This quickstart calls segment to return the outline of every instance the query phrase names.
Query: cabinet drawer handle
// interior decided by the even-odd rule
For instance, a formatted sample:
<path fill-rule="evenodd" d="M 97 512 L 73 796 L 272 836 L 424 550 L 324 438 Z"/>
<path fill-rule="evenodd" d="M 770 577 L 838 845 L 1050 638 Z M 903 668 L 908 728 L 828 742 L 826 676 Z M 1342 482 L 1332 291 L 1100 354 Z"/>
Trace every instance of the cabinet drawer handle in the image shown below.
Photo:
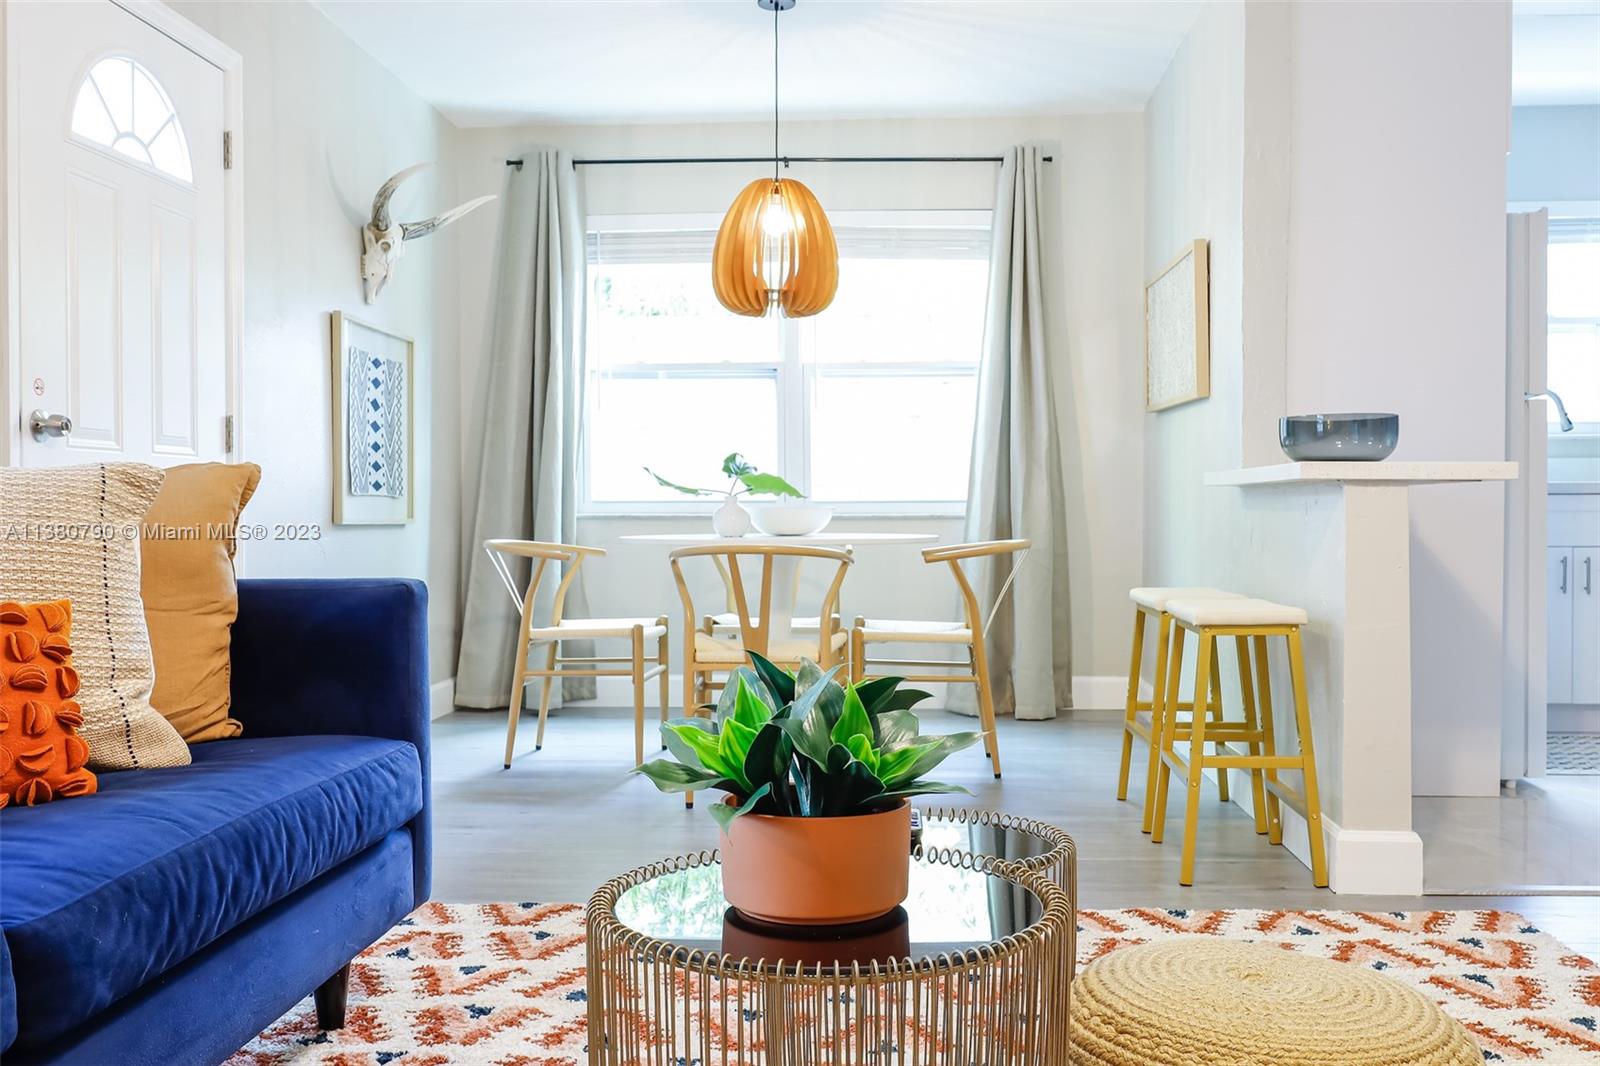
<path fill-rule="evenodd" d="M 1584 590 L 1586 594 L 1591 594 L 1592 590 L 1592 557 L 1586 557 L 1584 561 L 1585 565 L 1585 575 Z"/>
<path fill-rule="evenodd" d="M 1561 561 L 1561 575 L 1559 589 L 1560 594 L 1566 594 L 1568 590 L 1568 557 L 1562 557 Z"/>

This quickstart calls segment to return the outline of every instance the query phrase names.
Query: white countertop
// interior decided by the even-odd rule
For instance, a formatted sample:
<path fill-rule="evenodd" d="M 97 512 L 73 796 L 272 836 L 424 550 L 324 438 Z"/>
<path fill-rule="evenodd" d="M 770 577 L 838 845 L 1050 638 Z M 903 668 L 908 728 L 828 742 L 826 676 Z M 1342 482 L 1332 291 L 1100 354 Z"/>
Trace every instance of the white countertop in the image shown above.
<path fill-rule="evenodd" d="M 1516 479 L 1518 472 L 1517 463 L 1501 461 L 1407 461 L 1393 462 L 1307 461 L 1211 472 L 1204 475 L 1204 483 L 1209 486 L 1247 486 L 1326 482 L 1421 484 L 1449 482 L 1497 481 Z"/>

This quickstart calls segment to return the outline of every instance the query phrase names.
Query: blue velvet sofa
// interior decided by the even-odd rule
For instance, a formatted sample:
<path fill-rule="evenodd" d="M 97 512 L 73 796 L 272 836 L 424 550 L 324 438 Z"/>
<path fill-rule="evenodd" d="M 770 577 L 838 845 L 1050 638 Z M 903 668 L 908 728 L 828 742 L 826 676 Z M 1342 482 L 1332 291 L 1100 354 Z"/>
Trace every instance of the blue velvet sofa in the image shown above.
<path fill-rule="evenodd" d="M 102 774 L 98 795 L 0 812 L 0 1055 L 6 1066 L 50 1062 L 121 1066 L 211 1064 L 222 1061 L 313 990 L 323 1028 L 342 1026 L 347 963 L 430 895 L 430 849 L 426 589 L 419 581 L 383 580 L 242 580 L 232 643 L 232 714 L 245 724 L 242 738 L 194 745 L 188 767 Z"/>

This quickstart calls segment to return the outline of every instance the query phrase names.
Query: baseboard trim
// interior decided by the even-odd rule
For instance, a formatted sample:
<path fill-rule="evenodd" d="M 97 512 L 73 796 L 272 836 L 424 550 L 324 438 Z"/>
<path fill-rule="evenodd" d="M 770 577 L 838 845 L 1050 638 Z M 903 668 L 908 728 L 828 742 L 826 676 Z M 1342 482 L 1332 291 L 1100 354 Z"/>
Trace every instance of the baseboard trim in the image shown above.
<path fill-rule="evenodd" d="M 1415 831 L 1346 829 L 1324 815 L 1322 820 L 1329 873 L 1329 889 L 1336 894 L 1369 895 L 1422 896 L 1424 887 L 1423 842 Z M 1281 808 L 1284 846 L 1303 864 L 1310 868 L 1309 843 L 1306 820 L 1284 804 Z M 1242 790 L 1242 805 L 1249 809 L 1249 783 L 1246 775 Z"/>
<path fill-rule="evenodd" d="M 430 720 L 437 719 L 454 711 L 455 678 L 451 677 L 432 683 L 429 690 L 430 704 Z"/>
<path fill-rule="evenodd" d="M 1111 675 L 1080 675 L 1073 678 L 1072 688 L 1074 708 L 1082 710 L 1123 709 L 1126 699 L 1126 677 Z M 626 677 L 600 677 L 594 679 L 596 695 L 592 701 L 566 701 L 576 706 L 629 707 L 633 703 L 632 681 Z M 672 674 L 669 680 L 670 708 L 682 710 L 682 675 Z M 947 685 L 935 683 L 920 683 L 916 686 L 933 694 L 932 706 L 945 707 Z M 645 702 L 648 709 L 657 707 L 655 681 L 646 682 Z M 1150 700 L 1151 690 L 1148 682 L 1140 682 L 1140 699 Z"/>

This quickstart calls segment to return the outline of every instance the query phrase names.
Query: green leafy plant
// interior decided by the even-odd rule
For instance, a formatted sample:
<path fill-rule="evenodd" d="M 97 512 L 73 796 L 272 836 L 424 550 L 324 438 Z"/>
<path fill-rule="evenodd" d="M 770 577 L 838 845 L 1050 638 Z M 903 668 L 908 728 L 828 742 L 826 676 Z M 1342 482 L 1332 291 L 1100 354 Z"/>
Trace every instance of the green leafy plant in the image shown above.
<path fill-rule="evenodd" d="M 798 817 L 821 817 L 866 814 L 891 808 L 909 796 L 968 791 L 962 787 L 922 779 L 950 754 L 978 741 L 980 734 L 968 733 L 923 737 L 913 707 L 930 693 L 900 687 L 903 679 L 884 676 L 845 687 L 833 677 L 842 667 L 825 672 L 808 659 L 794 675 L 752 652 L 750 665 L 736 668 L 711 716 L 676 719 L 662 726 L 662 736 L 672 756 L 644 763 L 632 772 L 645 774 L 662 792 L 718 790 L 732 794 L 740 802 L 712 804 L 710 813 L 725 827 L 745 812 Z"/>
<path fill-rule="evenodd" d="M 760 472 L 739 453 L 731 453 L 723 460 L 721 472 L 730 479 L 730 486 L 724 490 L 688 487 L 668 480 L 645 466 L 644 470 L 661 485 L 691 496 L 725 496 L 732 498 L 744 494 L 785 496 L 802 498 L 803 494 L 784 479 L 776 475 Z"/>

